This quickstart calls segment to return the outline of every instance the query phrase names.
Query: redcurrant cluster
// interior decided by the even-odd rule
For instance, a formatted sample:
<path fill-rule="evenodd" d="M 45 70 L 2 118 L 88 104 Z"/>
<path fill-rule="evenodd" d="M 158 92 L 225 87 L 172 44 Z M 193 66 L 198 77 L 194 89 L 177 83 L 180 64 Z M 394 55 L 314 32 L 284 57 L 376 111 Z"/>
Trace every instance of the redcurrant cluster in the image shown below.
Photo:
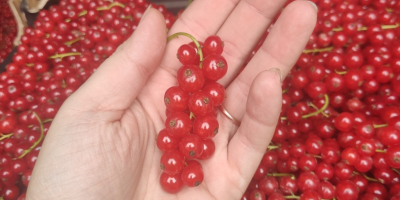
<path fill-rule="evenodd" d="M 7 56 L 11 51 L 13 46 L 13 41 L 16 35 L 17 31 L 16 21 L 15 20 L 7 1 L 3 0 L 1 0 L 0 3 L 0 25 L 1 23 L 0 30 L 0 64 L 2 63 Z"/>
<path fill-rule="evenodd" d="M 27 188 L 43 139 L 46 135 L 52 121 L 64 100 L 77 89 L 120 44 L 129 37 L 136 28 L 146 8 L 151 5 L 165 15 L 167 27 L 170 28 L 175 19 L 171 13 L 167 12 L 164 6 L 152 4 L 144 0 L 93 1 L 89 0 L 61 0 L 58 5 L 50 7 L 49 10 L 43 10 L 38 13 L 38 17 L 34 23 L 34 27 L 26 28 L 16 52 L 13 57 L 13 62 L 6 66 L 6 71 L 0 74 L 0 195 L 0 199 L 9 200 L 24 200 Z"/>
<path fill-rule="evenodd" d="M 213 154 L 215 149 L 215 145 L 212 139 L 218 132 L 219 124 L 217 120 L 217 107 L 221 105 L 225 96 L 225 91 L 223 86 L 216 82 L 223 77 L 227 72 L 228 67 L 226 61 L 222 55 L 223 49 L 223 43 L 217 35 L 209 36 L 203 43 L 196 41 L 191 35 L 184 33 L 178 33 L 169 37 L 173 38 L 179 35 L 184 35 L 190 37 L 194 42 L 180 46 L 177 53 L 177 57 L 183 66 L 178 71 L 177 76 L 178 86 L 171 87 L 165 92 L 164 101 L 166 108 L 166 114 L 165 129 L 161 130 L 157 137 L 157 146 L 163 153 L 160 162 L 162 173 L 160 177 L 160 184 L 165 191 L 171 193 L 176 193 L 182 189 L 185 184 L 188 187 L 195 187 L 199 185 L 203 182 L 204 174 L 201 164 L 194 159 L 203 160 L 210 158 Z"/>
<path fill-rule="evenodd" d="M 346 200 L 369 199 L 382 200 L 387 199 L 400 200 L 400 111 L 399 107 L 400 89 L 400 1 L 392 0 L 324 0 L 315 1 L 319 9 L 317 25 L 303 53 L 282 85 L 283 97 L 281 117 L 271 143 L 242 199 L 261 200 L 265 199 L 272 200 L 295 199 L 307 200 L 312 199 L 331 199 Z M 261 46 L 262 40 L 255 50 Z"/>

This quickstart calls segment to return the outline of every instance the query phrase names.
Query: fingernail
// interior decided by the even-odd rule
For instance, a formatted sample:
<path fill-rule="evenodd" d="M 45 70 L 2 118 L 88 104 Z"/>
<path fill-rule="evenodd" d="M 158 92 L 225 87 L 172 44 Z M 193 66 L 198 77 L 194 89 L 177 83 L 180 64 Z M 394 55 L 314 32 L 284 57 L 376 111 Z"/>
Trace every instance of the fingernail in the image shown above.
<path fill-rule="evenodd" d="M 306 1 L 308 2 L 312 5 L 317 12 L 318 12 L 318 8 L 316 4 L 315 3 L 311 1 Z"/>
<path fill-rule="evenodd" d="M 149 11 L 150 9 L 151 11 L 152 5 L 149 5 L 143 14 L 140 21 L 142 21 L 142 18 L 143 20 Z"/>
<path fill-rule="evenodd" d="M 279 76 L 281 84 L 283 80 L 281 72 L 279 68 L 271 68 L 267 70 L 273 72 L 274 72 Z"/>

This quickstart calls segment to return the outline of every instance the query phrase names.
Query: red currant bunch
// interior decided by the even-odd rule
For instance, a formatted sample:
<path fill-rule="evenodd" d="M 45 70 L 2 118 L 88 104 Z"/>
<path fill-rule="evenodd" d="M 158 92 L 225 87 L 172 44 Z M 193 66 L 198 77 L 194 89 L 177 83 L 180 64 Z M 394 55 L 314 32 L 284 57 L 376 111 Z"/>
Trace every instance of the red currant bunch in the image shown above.
<path fill-rule="evenodd" d="M 177 71 L 177 78 L 178 86 L 172 86 L 165 92 L 164 99 L 167 117 L 165 123 L 165 129 L 161 130 L 157 137 L 157 146 L 163 153 L 160 162 L 162 173 L 160 180 L 160 184 L 165 191 L 171 193 L 176 193 L 180 191 L 184 185 L 188 187 L 195 187 L 199 185 L 203 182 L 204 174 L 201 164 L 195 159 L 202 160 L 210 158 L 213 154 L 215 149 L 215 145 L 212 139 L 218 132 L 219 124 L 217 118 L 217 107 L 222 104 L 225 96 L 225 90 L 223 86 L 216 81 L 222 78 L 227 72 L 228 67 L 225 58 L 221 55 L 223 50 L 223 42 L 218 36 L 214 35 L 208 37 L 203 43 L 196 40 L 190 35 L 186 33 L 178 33 L 169 37 L 172 38 L 179 35 L 187 36 L 193 40 L 193 43 L 181 45 L 177 52 L 177 57 L 183 66 Z"/>

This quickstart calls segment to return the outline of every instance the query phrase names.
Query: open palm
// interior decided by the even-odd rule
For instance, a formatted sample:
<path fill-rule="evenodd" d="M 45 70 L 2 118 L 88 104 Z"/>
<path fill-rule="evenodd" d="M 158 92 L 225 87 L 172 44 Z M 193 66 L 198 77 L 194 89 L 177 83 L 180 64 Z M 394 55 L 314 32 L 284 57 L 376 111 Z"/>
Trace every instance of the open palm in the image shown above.
<path fill-rule="evenodd" d="M 271 1 L 257 0 L 202 0 L 193 2 L 168 33 L 183 32 L 189 33 L 199 40 L 204 40 L 207 36 L 216 34 L 224 40 L 225 46 L 223 55 L 227 60 L 229 68 L 227 75 L 219 82 L 226 87 L 225 107 L 242 125 L 237 126 L 221 113 L 217 116 L 221 126 L 218 134 L 214 139 L 216 149 L 214 155 L 206 161 L 202 161 L 205 177 L 204 183 L 195 188 L 185 188 L 177 194 L 169 194 L 163 191 L 159 183 L 160 170 L 159 163 L 161 152 L 156 148 L 155 140 L 158 132 L 164 128 L 165 115 L 164 94 L 169 87 L 177 85 L 176 73 L 180 65 L 175 55 L 179 46 L 190 41 L 182 37 L 173 40 L 167 44 L 164 19 L 158 11 L 151 9 L 146 12 L 134 34 L 108 59 L 99 68 L 82 87 L 66 100 L 53 122 L 43 145 L 28 188 L 27 199 L 31 200 L 64 199 L 113 199 L 117 200 L 144 199 L 240 199 L 252 177 L 273 135 L 280 111 L 281 97 L 280 76 L 285 77 L 297 59 L 306 43 L 315 25 L 316 13 L 311 4 L 304 1 L 297 1 L 286 7 L 261 48 L 238 76 L 238 74 L 254 47 L 285 2 L 284 0 Z"/>

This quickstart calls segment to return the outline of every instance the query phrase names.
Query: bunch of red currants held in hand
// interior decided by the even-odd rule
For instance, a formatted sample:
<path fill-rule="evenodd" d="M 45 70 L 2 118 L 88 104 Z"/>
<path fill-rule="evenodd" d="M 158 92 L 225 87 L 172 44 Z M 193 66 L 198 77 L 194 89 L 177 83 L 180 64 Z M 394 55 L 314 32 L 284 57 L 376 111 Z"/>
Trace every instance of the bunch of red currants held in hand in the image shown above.
<path fill-rule="evenodd" d="M 163 171 L 160 177 L 160 182 L 163 189 L 170 193 L 176 193 L 182 189 L 184 185 L 188 187 L 195 187 L 200 185 L 203 181 L 204 176 L 202 166 L 196 159 L 201 160 L 207 159 L 213 155 L 215 149 L 215 145 L 212 139 L 218 132 L 219 124 L 217 120 L 217 107 L 221 105 L 225 97 L 225 90 L 223 86 L 216 82 L 223 77 L 227 72 L 228 67 L 225 58 L 221 55 L 223 51 L 223 42 L 218 36 L 214 35 L 210 36 L 201 44 L 190 35 L 186 33 L 177 33 L 170 36 L 172 38 L 182 35 L 191 38 L 193 42 L 180 46 L 177 53 L 177 57 L 183 66 L 178 70 L 177 77 L 178 86 L 170 87 L 165 93 L 164 100 L 167 118 L 165 122 L 165 129 L 161 130 L 157 138 L 157 147 L 164 152 L 159 163 Z"/>

